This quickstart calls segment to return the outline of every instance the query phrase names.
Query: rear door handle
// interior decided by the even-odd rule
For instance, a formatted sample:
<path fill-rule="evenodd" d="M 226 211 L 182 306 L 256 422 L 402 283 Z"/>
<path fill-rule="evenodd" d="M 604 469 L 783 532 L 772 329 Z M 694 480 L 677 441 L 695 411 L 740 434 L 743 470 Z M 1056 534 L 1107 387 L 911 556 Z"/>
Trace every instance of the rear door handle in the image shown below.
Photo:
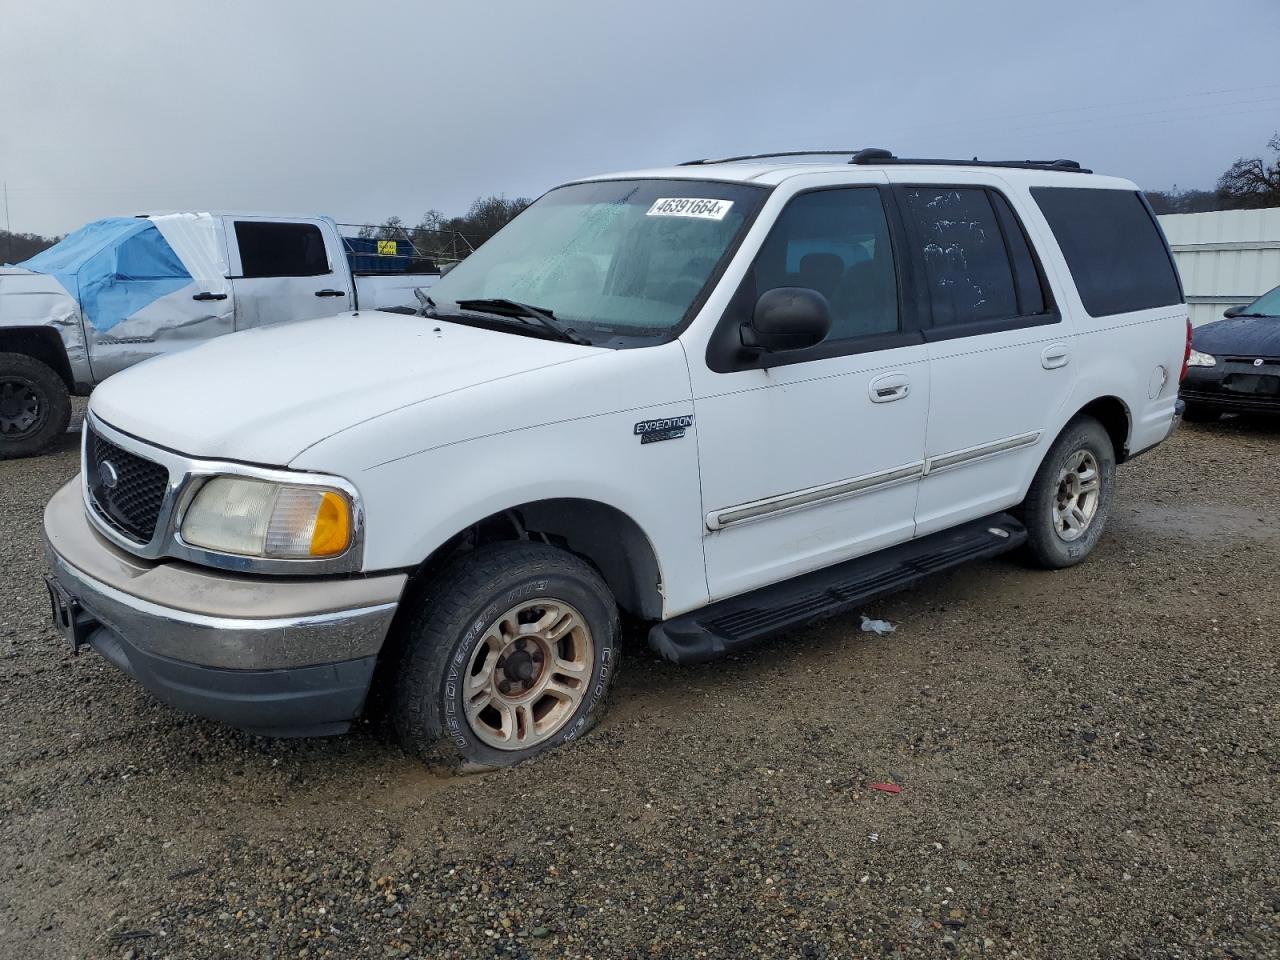
<path fill-rule="evenodd" d="M 227 299 L 227 293 L 215 293 L 206 291 L 193 295 L 192 298 L 195 301 L 218 301 Z"/>
<path fill-rule="evenodd" d="M 868 387 L 869 397 L 873 403 L 886 403 L 902 399 L 908 396 L 910 392 L 910 383 L 908 375 L 899 371 L 882 375 L 871 380 Z"/>
<path fill-rule="evenodd" d="M 345 296 L 345 291 L 336 289 L 324 289 L 315 292 L 315 296 L 320 297 L 338 297 Z"/>
<path fill-rule="evenodd" d="M 1041 365 L 1048 370 L 1064 367 L 1069 363 L 1070 353 L 1068 345 L 1060 343 L 1055 343 L 1044 348 L 1041 355 Z"/>

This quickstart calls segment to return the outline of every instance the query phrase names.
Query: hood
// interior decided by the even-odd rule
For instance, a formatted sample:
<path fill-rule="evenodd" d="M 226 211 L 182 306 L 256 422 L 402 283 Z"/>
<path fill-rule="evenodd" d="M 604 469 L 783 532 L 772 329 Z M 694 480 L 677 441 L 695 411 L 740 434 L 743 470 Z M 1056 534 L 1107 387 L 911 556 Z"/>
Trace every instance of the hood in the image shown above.
<path fill-rule="evenodd" d="M 102 420 L 143 440 L 193 456 L 284 466 L 307 448 L 354 425 L 433 398 L 600 353 L 600 349 L 469 327 L 417 316 L 363 311 L 260 328 L 221 337 L 189 350 L 143 362 L 110 378 L 93 393 L 89 409 Z"/>
<path fill-rule="evenodd" d="M 1217 356 L 1280 357 L 1280 317 L 1236 317 L 1210 323 L 1194 329 L 1192 340 L 1194 349 Z"/>

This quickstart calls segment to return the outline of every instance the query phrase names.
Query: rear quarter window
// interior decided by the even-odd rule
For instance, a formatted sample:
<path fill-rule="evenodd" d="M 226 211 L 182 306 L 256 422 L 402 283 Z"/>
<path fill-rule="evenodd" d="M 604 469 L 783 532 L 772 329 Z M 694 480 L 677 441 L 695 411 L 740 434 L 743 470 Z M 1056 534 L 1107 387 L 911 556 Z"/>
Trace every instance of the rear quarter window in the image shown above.
<path fill-rule="evenodd" d="M 1151 212 L 1137 192 L 1121 190 L 1061 187 L 1034 187 L 1030 190 L 1059 244 L 1085 309 L 1091 316 L 1100 317 L 1183 303 L 1181 286 L 1164 238 Z"/>

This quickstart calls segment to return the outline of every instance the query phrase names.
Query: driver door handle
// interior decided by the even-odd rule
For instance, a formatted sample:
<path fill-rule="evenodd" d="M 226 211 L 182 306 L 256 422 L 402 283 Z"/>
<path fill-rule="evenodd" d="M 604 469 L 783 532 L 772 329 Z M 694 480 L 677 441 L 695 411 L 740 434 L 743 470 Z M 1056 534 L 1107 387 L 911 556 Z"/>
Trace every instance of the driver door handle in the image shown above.
<path fill-rule="evenodd" d="M 315 292 L 315 296 L 320 297 L 338 297 L 345 296 L 345 291 L 336 289 L 323 289 Z"/>
<path fill-rule="evenodd" d="M 902 399 L 908 396 L 910 392 L 910 381 L 908 375 L 902 372 L 895 372 L 879 376 L 871 380 L 868 386 L 869 399 L 874 403 L 887 403 Z"/>
<path fill-rule="evenodd" d="M 195 301 L 218 301 L 227 299 L 227 293 L 215 293 L 206 291 L 193 295 L 192 298 Z"/>

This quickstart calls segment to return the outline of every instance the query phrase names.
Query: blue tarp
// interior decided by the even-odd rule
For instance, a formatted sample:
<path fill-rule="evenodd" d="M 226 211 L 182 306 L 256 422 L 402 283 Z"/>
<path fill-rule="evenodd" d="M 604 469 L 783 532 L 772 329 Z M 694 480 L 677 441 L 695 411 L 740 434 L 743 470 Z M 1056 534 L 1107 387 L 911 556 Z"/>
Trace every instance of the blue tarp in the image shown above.
<path fill-rule="evenodd" d="M 79 303 L 86 319 L 98 331 L 105 332 L 160 298 L 190 283 L 193 278 L 155 225 L 149 219 L 116 217 L 92 222 L 70 234 L 59 243 L 17 266 L 54 277 Z"/>

